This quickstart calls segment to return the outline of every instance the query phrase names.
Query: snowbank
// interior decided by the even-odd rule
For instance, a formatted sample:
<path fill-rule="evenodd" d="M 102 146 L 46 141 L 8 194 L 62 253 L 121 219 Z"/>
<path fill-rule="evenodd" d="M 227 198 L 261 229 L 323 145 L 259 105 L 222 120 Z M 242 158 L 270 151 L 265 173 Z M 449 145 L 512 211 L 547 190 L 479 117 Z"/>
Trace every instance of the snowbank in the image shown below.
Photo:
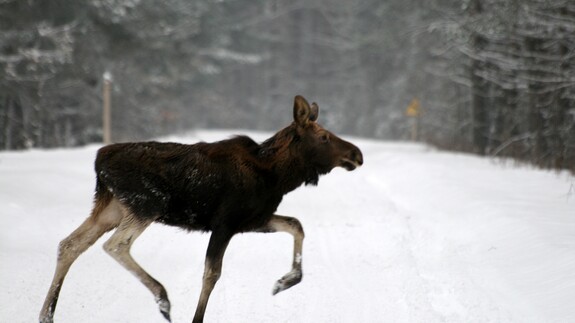
<path fill-rule="evenodd" d="M 353 173 L 337 169 L 321 179 L 318 187 L 304 187 L 287 196 L 278 213 L 299 217 L 306 231 L 304 250 L 304 279 L 301 284 L 276 296 L 271 296 L 272 283 L 290 269 L 292 240 L 287 234 L 244 234 L 234 238 L 226 254 L 223 275 L 212 295 L 206 316 L 206 322 L 575 322 L 575 180 L 572 176 L 525 168 L 516 168 L 487 159 L 461 154 L 439 152 L 422 145 L 361 140 L 351 140 L 363 150 L 366 165 Z M 35 322 L 50 283 L 55 265 L 57 244 L 83 221 L 90 211 L 94 184 L 93 163 L 97 145 L 78 149 L 0 153 L 0 301 L 0 322 Z M 74 263 L 63 288 L 55 318 L 57 322 L 163 322 L 151 293 L 101 250 L 104 237 Z M 155 224 L 134 244 L 133 256 L 167 288 L 172 304 L 173 322 L 191 321 L 199 293 L 208 234 L 191 233 Z M 205 131 L 183 137 L 165 138 L 182 142 L 211 141 L 228 137 L 231 133 Z M 255 140 L 263 140 L 265 135 L 255 133 Z"/>

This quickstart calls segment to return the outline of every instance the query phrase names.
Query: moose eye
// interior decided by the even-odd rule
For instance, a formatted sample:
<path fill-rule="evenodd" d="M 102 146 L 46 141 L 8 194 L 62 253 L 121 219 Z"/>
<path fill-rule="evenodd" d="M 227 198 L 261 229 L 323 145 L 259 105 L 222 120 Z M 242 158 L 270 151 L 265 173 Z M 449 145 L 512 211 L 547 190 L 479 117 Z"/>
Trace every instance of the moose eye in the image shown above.
<path fill-rule="evenodd" d="M 329 135 L 327 134 L 322 134 L 320 137 L 320 141 L 323 143 L 328 143 L 329 141 Z"/>

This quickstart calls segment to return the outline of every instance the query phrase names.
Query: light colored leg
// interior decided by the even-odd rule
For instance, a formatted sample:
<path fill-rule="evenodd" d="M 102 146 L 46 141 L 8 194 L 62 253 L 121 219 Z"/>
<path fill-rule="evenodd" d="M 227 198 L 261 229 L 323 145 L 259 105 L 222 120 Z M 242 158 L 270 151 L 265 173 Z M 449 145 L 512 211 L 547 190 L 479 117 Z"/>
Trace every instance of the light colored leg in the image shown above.
<path fill-rule="evenodd" d="M 134 217 L 123 207 L 124 216 L 118 228 L 104 245 L 104 250 L 126 269 L 139 279 L 153 294 L 163 316 L 170 322 L 170 303 L 165 288 L 156 280 L 145 271 L 133 258 L 129 252 L 133 243 L 139 236 L 153 221 L 143 221 Z"/>
<path fill-rule="evenodd" d="M 39 317 L 40 323 L 49 323 L 53 322 L 53 318 L 60 291 L 66 275 L 74 261 L 86 250 L 106 232 L 118 226 L 122 216 L 117 201 L 101 199 L 103 200 L 97 200 L 91 216 L 84 221 L 80 226 L 59 244 L 57 264 L 54 276 Z"/>
<path fill-rule="evenodd" d="M 303 276 L 302 269 L 302 256 L 303 240 L 305 236 L 302 225 L 297 218 L 275 215 L 274 215 L 266 225 L 255 232 L 262 232 L 266 233 L 275 232 L 285 232 L 291 234 L 294 238 L 294 244 L 292 266 L 292 270 L 277 281 L 271 293 L 274 295 L 291 287 L 301 282 Z"/>

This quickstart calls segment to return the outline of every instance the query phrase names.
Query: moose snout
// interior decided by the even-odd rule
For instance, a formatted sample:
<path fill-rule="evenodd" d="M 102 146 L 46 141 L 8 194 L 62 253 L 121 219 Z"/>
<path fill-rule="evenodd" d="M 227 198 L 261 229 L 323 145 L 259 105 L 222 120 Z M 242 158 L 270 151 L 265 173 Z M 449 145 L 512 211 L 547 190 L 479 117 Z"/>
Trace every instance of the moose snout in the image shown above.
<path fill-rule="evenodd" d="M 363 157 L 362 153 L 359 149 L 355 149 L 351 154 L 352 154 L 352 160 L 355 160 L 358 166 L 359 166 L 363 165 Z"/>
<path fill-rule="evenodd" d="M 346 170 L 351 171 L 355 169 L 363 164 L 363 156 L 360 150 L 356 147 L 354 147 L 354 148 L 348 151 L 343 157 L 341 161 L 341 166 L 346 169 Z"/>

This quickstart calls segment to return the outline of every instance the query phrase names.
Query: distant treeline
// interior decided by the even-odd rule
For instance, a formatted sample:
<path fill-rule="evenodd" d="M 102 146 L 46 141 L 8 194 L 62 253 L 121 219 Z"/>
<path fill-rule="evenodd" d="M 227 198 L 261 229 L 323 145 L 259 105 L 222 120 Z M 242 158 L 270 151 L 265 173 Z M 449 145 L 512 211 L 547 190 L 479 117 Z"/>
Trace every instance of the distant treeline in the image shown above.
<path fill-rule="evenodd" d="M 440 60 L 436 65 L 435 74 L 450 79 L 453 86 L 444 88 L 441 110 L 436 126 L 428 130 L 440 135 L 433 135 L 431 140 L 441 146 L 497 156 L 510 156 L 543 167 L 575 170 L 575 2 L 567 0 L 548 1 L 544 0 L 464 0 L 464 6 L 432 24 L 432 29 L 441 34 L 442 43 L 433 50 Z M 448 138 L 442 129 L 446 126 L 453 131 Z"/>
<path fill-rule="evenodd" d="M 139 140 L 196 128 L 241 128 L 274 130 L 290 122 L 290 111 L 294 96 L 299 93 L 318 103 L 322 109 L 321 123 L 336 132 L 385 139 L 410 139 L 413 122 L 417 124 L 419 139 L 445 148 L 499 156 L 509 156 L 545 167 L 575 170 L 575 4 L 568 0 L 429 0 L 294 0 L 228 0 L 222 1 L 200 0 L 90 0 L 86 1 L 64 0 L 0 1 L 0 149 L 20 149 L 30 147 L 74 146 L 102 140 L 102 74 L 107 71 L 113 75 L 112 122 L 113 141 Z M 406 116 L 406 108 L 415 99 L 420 102 L 418 116 Z"/>

